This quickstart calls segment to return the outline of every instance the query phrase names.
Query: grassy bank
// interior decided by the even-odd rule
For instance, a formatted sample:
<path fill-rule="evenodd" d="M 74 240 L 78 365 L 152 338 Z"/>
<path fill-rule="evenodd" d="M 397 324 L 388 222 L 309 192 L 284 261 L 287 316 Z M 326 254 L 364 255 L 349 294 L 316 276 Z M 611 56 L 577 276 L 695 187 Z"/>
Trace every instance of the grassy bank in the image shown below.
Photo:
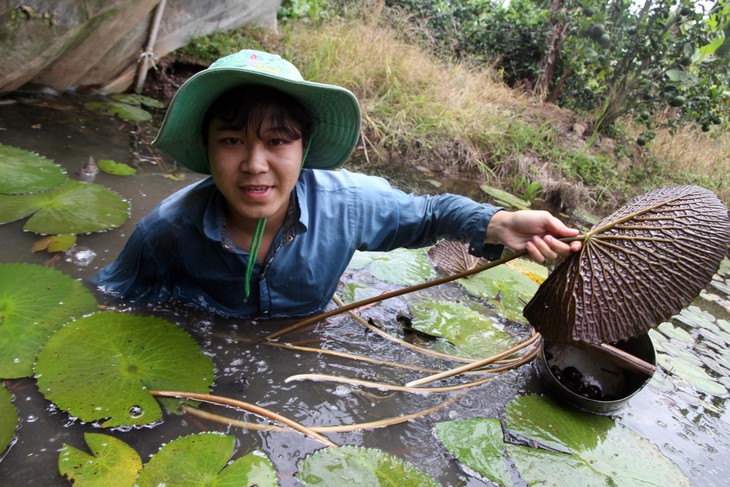
<path fill-rule="evenodd" d="M 358 95 L 363 113 L 363 139 L 356 156 L 366 160 L 371 166 L 405 164 L 438 173 L 466 175 L 529 199 L 537 198 L 554 210 L 568 211 L 580 207 L 603 216 L 634 196 L 663 185 L 698 184 L 716 192 L 727 204 L 730 200 L 730 133 L 705 132 L 693 127 L 683 127 L 672 133 L 659 129 L 655 139 L 644 148 L 634 143 L 641 129 L 627 120 L 620 123 L 618 138 L 591 138 L 591 114 L 581 114 L 544 104 L 506 86 L 492 69 L 439 60 L 408 40 L 418 38 L 408 23 L 382 15 L 374 23 L 372 18 L 332 19 L 315 23 L 288 23 L 278 34 L 253 31 L 213 36 L 198 40 L 179 54 L 206 62 L 246 46 L 279 52 L 300 67 L 305 78 L 345 86 Z"/>

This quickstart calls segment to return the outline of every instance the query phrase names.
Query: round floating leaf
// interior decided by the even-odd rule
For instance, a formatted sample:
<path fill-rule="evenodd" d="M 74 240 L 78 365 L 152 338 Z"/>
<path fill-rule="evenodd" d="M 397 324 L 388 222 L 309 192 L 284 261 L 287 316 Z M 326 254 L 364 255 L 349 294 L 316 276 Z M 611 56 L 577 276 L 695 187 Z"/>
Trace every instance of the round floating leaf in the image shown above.
<path fill-rule="evenodd" d="M 41 193 L 15 196 L 0 195 L 0 223 L 10 222 L 32 215 L 24 226 L 24 230 L 41 234 L 80 234 L 101 231 L 121 226 L 129 217 L 129 203 L 108 188 L 92 183 L 86 183 L 74 180 L 67 180 L 67 182 L 58 188 Z"/>
<path fill-rule="evenodd" d="M 135 450 L 124 442 L 112 436 L 96 433 L 85 433 L 84 437 L 91 453 L 90 454 L 64 443 L 61 449 L 58 462 L 59 472 L 69 480 L 73 485 L 85 487 L 132 486 L 142 466 L 142 460 Z"/>
<path fill-rule="evenodd" d="M 438 272 L 445 274 L 453 274 L 458 273 L 472 269 L 478 264 L 486 262 L 468 253 L 469 245 L 459 242 L 445 240 L 438 243 L 428 250 L 427 254 L 433 263 Z"/>
<path fill-rule="evenodd" d="M 146 106 L 150 108 L 164 108 L 165 104 L 162 102 L 153 98 L 147 96 L 136 94 L 126 94 L 120 93 L 111 95 L 111 98 L 117 101 L 131 105 L 141 105 Z"/>
<path fill-rule="evenodd" d="M 523 321 L 522 312 L 524 305 L 534 294 L 538 288 L 538 284 L 532 279 L 523 273 L 508 266 L 502 265 L 487 270 L 471 277 L 457 280 L 470 294 L 489 300 L 498 305 L 500 314 L 513 321 Z"/>
<path fill-rule="evenodd" d="M 489 357 L 512 347 L 514 342 L 507 333 L 497 327 L 493 320 L 474 310 L 458 303 L 448 302 L 423 301 L 411 304 L 412 320 L 412 327 L 428 335 L 444 338 L 456 347 L 458 351 L 471 357 Z"/>
<path fill-rule="evenodd" d="M 422 283 L 433 277 L 433 270 L 431 265 L 422 249 L 398 249 L 388 252 L 374 252 L 369 255 L 373 258 L 371 265 L 372 275 L 379 280 L 398 285 L 408 286 Z"/>
<path fill-rule="evenodd" d="M 32 375 L 32 369 L 37 353 L 48 336 L 74 317 L 78 317 L 96 310 L 97 304 L 95 297 L 81 282 L 57 270 L 37 265 L 36 264 L 0 264 L 0 378 L 18 378 Z"/>
<path fill-rule="evenodd" d="M 204 355 L 192 338 L 173 324 L 160 318 L 113 312 L 98 312 L 68 323 L 53 335 L 39 353 L 35 370 L 39 388 L 46 398 L 71 415 L 87 422 L 99 421 L 103 427 L 147 425 L 162 419 L 162 411 L 156 399 L 147 392 L 151 389 L 208 393 L 213 380 L 214 371 L 211 359 Z M 178 403 L 173 399 L 168 405 Z"/>
<path fill-rule="evenodd" d="M 71 248 L 77 242 L 77 236 L 73 234 L 68 234 L 66 235 L 51 235 L 42 238 L 32 246 L 32 252 L 38 252 L 44 250 L 46 250 L 51 253 L 56 252 L 62 252 Z"/>
<path fill-rule="evenodd" d="M 0 194 L 17 194 L 44 191 L 61 185 L 68 178 L 61 166 L 44 157 L 15 147 L 0 144 Z"/>
<path fill-rule="evenodd" d="M 109 174 L 123 176 L 127 176 L 135 174 L 137 171 L 136 169 L 126 164 L 117 162 L 113 160 L 107 159 L 97 161 L 96 163 L 99 169 L 104 172 Z"/>
<path fill-rule="evenodd" d="M 415 487 L 440 486 L 435 480 L 414 466 L 380 450 L 368 448 L 351 446 L 321 449 L 298 463 L 298 472 L 295 476 L 306 486 L 343 486 L 352 487 L 361 486 L 365 487 L 382 486 Z"/>
<path fill-rule="evenodd" d="M 17 412 L 13 404 L 13 395 L 3 387 L 0 387 L 0 458 L 2 458 L 4 452 L 8 447 L 14 438 L 16 429 L 18 424 L 18 419 Z"/>
<path fill-rule="evenodd" d="M 730 239 L 730 221 L 727 208 L 711 191 L 695 186 L 678 186 L 659 189 L 638 197 L 598 224 L 586 235 L 581 252 L 573 254 L 562 262 L 540 288 L 524 310 L 525 317 L 546 339 L 559 342 L 612 343 L 643 334 L 690 304 L 710 280 L 725 255 Z"/>
<path fill-rule="evenodd" d="M 476 418 L 476 419 L 453 421 L 437 423 L 435 427 L 436 436 L 451 454 L 458 459 L 461 463 L 499 485 L 512 486 L 511 474 L 506 465 L 504 455 L 503 431 L 498 419 L 490 419 Z"/>
<path fill-rule="evenodd" d="M 551 399 L 535 395 L 519 397 L 508 405 L 505 412 L 506 427 L 516 433 L 558 452 L 545 452 L 531 448 L 527 449 L 507 447 L 510 458 L 530 486 L 543 481 L 547 485 L 564 486 L 567 478 L 575 485 L 607 485 L 690 486 L 689 481 L 674 463 L 665 457 L 656 446 L 625 427 L 616 425 L 612 419 L 580 412 L 574 409 L 564 408 Z M 535 468 L 543 462 L 552 465 Z M 576 475 L 586 475 L 582 479 Z"/>
<path fill-rule="evenodd" d="M 143 468 L 135 484 L 141 487 L 154 487 L 167 485 L 179 487 L 193 487 L 204 486 L 233 487 L 244 486 L 273 487 L 278 486 L 276 472 L 270 460 L 261 452 L 252 452 L 226 465 L 234 451 L 235 437 L 216 433 L 202 433 L 177 438 L 160 449 Z"/>

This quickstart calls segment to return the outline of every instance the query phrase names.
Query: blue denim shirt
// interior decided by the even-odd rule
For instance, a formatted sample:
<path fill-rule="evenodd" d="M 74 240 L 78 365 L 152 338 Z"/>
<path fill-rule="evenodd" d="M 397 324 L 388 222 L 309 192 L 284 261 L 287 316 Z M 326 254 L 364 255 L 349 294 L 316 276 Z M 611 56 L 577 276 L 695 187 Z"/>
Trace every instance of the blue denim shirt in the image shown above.
<path fill-rule="evenodd" d="M 224 221 L 224 200 L 210 177 L 183 189 L 166 199 L 141 220 L 117 259 L 91 279 L 103 291 L 132 302 L 165 302 L 171 300 L 206 309 L 225 316 L 242 316 L 254 318 L 296 317 L 321 312 L 335 293 L 339 280 L 355 251 L 386 251 L 401 247 L 417 248 L 430 245 L 443 237 L 470 243 L 470 253 L 494 259 L 501 253 L 501 246 L 483 244 L 490 217 L 500 208 L 478 203 L 459 195 L 414 196 L 393 188 L 383 179 L 350 172 L 304 169 L 299 177 L 288 219 L 276 236 L 263 266 L 257 263 L 253 273 L 250 298 L 244 300 L 244 280 L 248 253 L 236 247 L 227 236 Z"/>

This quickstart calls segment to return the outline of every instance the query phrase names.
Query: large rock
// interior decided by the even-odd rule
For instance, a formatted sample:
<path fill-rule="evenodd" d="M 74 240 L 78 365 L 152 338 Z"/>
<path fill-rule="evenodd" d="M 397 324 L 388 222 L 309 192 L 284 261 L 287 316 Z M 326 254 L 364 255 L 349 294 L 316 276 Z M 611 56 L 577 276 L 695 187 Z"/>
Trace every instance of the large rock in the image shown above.
<path fill-rule="evenodd" d="M 25 0 L 20 6 L 10 7 L 11 2 L 0 3 L 0 52 L 3 58 L 0 64 L 0 93 L 10 92 L 28 83 L 50 87 L 61 92 L 76 89 L 116 92 L 124 91 L 133 85 L 141 56 L 146 48 L 159 0 L 62 0 L 51 2 L 44 0 Z M 193 38 L 252 24 L 276 29 L 276 12 L 281 0 L 170 0 L 165 3 L 153 53 L 158 58 L 188 43 Z"/>

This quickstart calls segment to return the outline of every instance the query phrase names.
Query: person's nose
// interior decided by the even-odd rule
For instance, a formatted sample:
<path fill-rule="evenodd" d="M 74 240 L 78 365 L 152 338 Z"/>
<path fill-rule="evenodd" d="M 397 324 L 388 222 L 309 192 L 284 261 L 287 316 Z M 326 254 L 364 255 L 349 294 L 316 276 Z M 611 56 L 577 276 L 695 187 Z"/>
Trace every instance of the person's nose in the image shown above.
<path fill-rule="evenodd" d="M 267 172 L 269 167 L 264 144 L 260 141 L 256 141 L 248 145 L 242 156 L 239 168 L 241 172 L 252 174 L 257 174 Z"/>

